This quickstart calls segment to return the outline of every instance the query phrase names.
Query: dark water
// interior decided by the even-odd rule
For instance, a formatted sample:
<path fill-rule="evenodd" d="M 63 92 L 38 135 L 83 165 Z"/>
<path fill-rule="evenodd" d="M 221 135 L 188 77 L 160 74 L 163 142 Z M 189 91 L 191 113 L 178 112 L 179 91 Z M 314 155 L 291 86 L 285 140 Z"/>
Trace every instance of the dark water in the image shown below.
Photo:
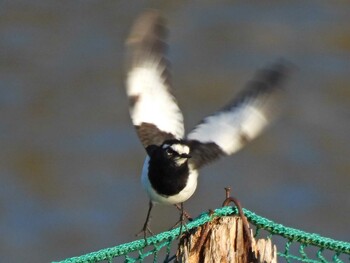
<path fill-rule="evenodd" d="M 287 58 L 298 67 L 288 86 L 289 98 L 286 112 L 276 124 L 262 136 L 236 155 L 222 160 L 202 170 L 198 191 L 186 204 L 186 209 L 194 216 L 208 209 L 220 206 L 224 197 L 223 187 L 230 186 L 246 208 L 283 224 L 349 242 L 350 195 L 350 5 L 348 1 L 224 1 L 214 5 L 209 1 L 195 2 L 165 1 L 137 1 L 95 1 L 1 1 L 0 6 L 0 252 L 2 262 L 47 262 L 81 254 L 133 240 L 144 221 L 148 200 L 141 187 L 139 176 L 145 154 L 134 132 L 129 119 L 123 84 L 123 42 L 134 18 L 146 7 L 155 7 L 163 11 L 168 19 L 171 35 L 169 41 L 175 92 L 186 119 L 186 128 L 191 128 L 203 117 L 220 107 L 239 90 L 257 69 L 281 57 Z M 165 230 L 174 224 L 179 214 L 172 207 L 156 207 L 152 222 L 154 232 Z"/>

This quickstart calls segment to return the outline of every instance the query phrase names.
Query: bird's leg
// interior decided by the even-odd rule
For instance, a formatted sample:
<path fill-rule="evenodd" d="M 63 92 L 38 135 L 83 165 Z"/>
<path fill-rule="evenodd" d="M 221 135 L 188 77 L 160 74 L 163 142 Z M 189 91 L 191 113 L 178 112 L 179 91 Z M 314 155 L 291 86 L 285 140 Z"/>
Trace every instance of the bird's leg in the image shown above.
<path fill-rule="evenodd" d="M 180 212 L 180 217 L 179 221 L 170 229 L 173 229 L 179 225 L 180 225 L 180 227 L 179 238 L 182 235 L 183 231 L 183 227 L 187 228 L 186 229 L 187 232 L 188 230 L 186 224 L 184 222 L 186 217 L 189 221 L 192 221 L 192 219 L 189 215 L 184 209 L 184 207 L 183 202 L 179 204 L 175 204 L 175 206 Z"/>
<path fill-rule="evenodd" d="M 153 205 L 152 201 L 149 201 L 149 207 L 147 215 L 146 220 L 142 229 L 137 235 L 138 236 L 142 233 L 143 233 L 145 241 L 147 242 L 147 233 L 151 234 L 149 235 L 154 235 L 150 229 L 149 226 L 150 217 L 151 211 L 153 207 Z"/>
<path fill-rule="evenodd" d="M 182 201 L 181 205 L 181 209 L 180 222 L 180 227 L 179 238 L 182 234 L 184 223 L 185 216 L 184 214 L 185 210 L 184 212 L 184 206 Z M 186 231 L 188 231 L 186 224 L 185 225 Z"/>
<path fill-rule="evenodd" d="M 182 202 L 181 205 L 177 204 L 174 205 L 179 211 L 183 213 L 184 217 L 187 217 L 185 218 L 189 221 L 191 221 L 194 219 L 189 215 L 190 214 L 186 212 L 183 208 Z M 181 207 L 182 204 L 182 209 Z"/>

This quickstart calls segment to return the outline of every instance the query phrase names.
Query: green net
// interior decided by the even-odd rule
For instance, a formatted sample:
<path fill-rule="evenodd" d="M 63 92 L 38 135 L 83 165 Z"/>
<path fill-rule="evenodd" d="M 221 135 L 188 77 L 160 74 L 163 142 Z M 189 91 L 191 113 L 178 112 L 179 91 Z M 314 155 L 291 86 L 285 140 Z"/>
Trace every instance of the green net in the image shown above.
<path fill-rule="evenodd" d="M 317 234 L 306 232 L 281 225 L 260 216 L 246 209 L 243 209 L 248 221 L 255 226 L 256 237 L 259 237 L 266 233 L 267 237 L 272 239 L 277 246 L 277 254 L 280 260 L 282 259 L 286 262 L 308 262 L 312 263 L 321 262 L 350 262 L 350 243 L 348 242 L 334 240 L 330 238 L 323 237 Z M 144 239 L 138 240 L 84 255 L 59 261 L 61 263 L 100 262 L 173 262 L 175 258 L 172 246 L 176 246 L 180 228 L 177 228 L 148 238 L 146 243 Z M 214 213 L 204 213 L 186 225 L 189 230 L 205 224 L 214 218 L 231 215 L 238 214 L 236 207 L 224 207 L 215 210 Z"/>

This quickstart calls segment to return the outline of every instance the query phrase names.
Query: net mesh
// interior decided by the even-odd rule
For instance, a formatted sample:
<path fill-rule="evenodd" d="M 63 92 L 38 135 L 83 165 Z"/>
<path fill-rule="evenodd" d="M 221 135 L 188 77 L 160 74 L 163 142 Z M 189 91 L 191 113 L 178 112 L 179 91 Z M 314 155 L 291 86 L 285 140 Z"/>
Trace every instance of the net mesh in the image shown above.
<path fill-rule="evenodd" d="M 292 262 L 308 262 L 312 263 L 323 262 L 350 262 L 350 242 L 339 241 L 313 233 L 309 233 L 293 228 L 287 227 L 260 216 L 246 209 L 243 209 L 248 221 L 255 226 L 255 236 L 260 238 L 264 236 L 270 238 L 277 246 L 279 261 Z M 100 250 L 96 252 L 92 252 L 81 256 L 69 258 L 58 262 L 62 263 L 103 262 L 173 262 L 175 258 L 172 246 L 176 246 L 180 228 L 175 229 L 158 234 L 147 239 L 147 242 L 143 239 Z M 207 223 L 215 217 L 219 217 L 238 214 L 238 210 L 234 207 L 224 207 L 214 210 L 214 213 L 204 213 L 186 225 L 187 229 L 192 229 Z"/>

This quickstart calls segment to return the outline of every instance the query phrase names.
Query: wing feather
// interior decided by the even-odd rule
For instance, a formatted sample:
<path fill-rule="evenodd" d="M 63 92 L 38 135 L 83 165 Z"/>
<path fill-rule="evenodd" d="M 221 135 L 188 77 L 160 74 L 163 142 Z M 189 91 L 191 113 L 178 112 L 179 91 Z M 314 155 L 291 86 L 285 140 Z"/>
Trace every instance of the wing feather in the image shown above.
<path fill-rule="evenodd" d="M 147 11 L 136 20 L 126 43 L 128 51 L 128 65 L 126 83 L 126 89 L 129 100 L 130 115 L 139 137 L 145 148 L 150 145 L 160 145 L 165 139 L 180 139 L 184 136 L 183 116 L 171 91 L 169 68 L 168 62 L 165 56 L 167 46 L 165 42 L 166 34 L 165 22 L 157 11 Z"/>
<path fill-rule="evenodd" d="M 278 104 L 281 93 L 284 80 L 287 75 L 289 67 L 286 63 L 282 62 L 275 64 L 271 67 L 258 72 L 254 80 L 250 82 L 244 90 L 233 100 L 221 110 L 207 117 L 188 134 L 187 138 L 192 146 L 192 152 L 197 152 L 193 162 L 197 168 L 204 164 L 219 157 L 224 154 L 229 155 L 234 153 L 241 149 L 245 144 L 258 136 L 272 121 L 276 116 L 279 110 Z"/>

